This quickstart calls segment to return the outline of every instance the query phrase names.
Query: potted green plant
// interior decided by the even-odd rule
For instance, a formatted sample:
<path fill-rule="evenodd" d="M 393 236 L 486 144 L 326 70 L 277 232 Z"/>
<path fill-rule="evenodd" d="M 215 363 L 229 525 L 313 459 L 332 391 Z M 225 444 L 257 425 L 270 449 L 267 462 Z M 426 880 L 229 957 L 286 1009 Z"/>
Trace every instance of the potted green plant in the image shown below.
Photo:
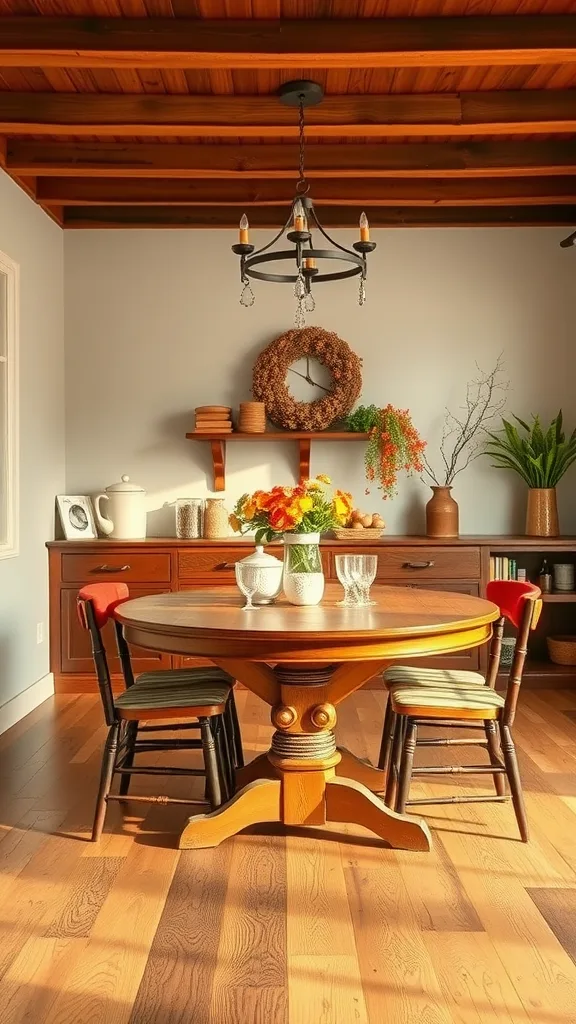
<path fill-rule="evenodd" d="M 517 473 L 528 485 L 528 494 L 526 524 L 526 535 L 558 537 L 559 531 L 556 492 L 556 486 L 576 458 L 576 428 L 567 440 L 563 428 L 562 410 L 545 429 L 542 425 L 539 416 L 533 415 L 531 424 L 513 415 L 521 430 L 503 418 L 503 429 L 496 433 L 487 432 L 490 439 L 484 453 L 493 459 L 492 465 L 496 468 L 510 469 Z"/>

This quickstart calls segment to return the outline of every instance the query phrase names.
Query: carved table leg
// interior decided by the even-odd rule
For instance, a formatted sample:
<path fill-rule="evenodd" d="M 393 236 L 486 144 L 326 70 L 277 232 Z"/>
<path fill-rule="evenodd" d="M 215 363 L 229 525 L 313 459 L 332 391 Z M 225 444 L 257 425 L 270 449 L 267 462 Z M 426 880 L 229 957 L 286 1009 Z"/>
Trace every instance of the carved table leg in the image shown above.
<path fill-rule="evenodd" d="M 335 738 L 336 705 L 382 667 L 376 662 L 350 662 L 338 666 L 304 665 L 277 665 L 274 670 L 260 664 L 238 661 L 228 664 L 224 659 L 218 663 L 272 705 L 271 719 L 275 729 L 270 750 L 237 772 L 237 784 L 244 787 L 225 805 L 212 813 L 191 817 L 181 836 L 180 849 L 211 847 L 248 826 L 262 822 L 280 821 L 289 825 L 322 825 L 328 820 L 355 823 L 369 828 L 392 846 L 410 850 L 429 850 L 430 834 L 422 819 L 393 812 L 369 790 L 383 790 L 385 774 L 345 750 L 337 750 Z"/>
<path fill-rule="evenodd" d="M 256 779 L 250 783 L 223 806 L 212 812 L 191 817 L 180 836 L 179 849 L 200 849 L 213 847 L 250 825 L 266 822 L 277 822 L 281 820 L 281 780 Z"/>
<path fill-rule="evenodd" d="M 386 785 L 386 773 L 376 768 L 368 761 L 358 757 L 344 747 L 337 747 L 342 759 L 336 768 L 336 775 L 353 780 L 361 784 L 373 792 L 383 792 Z"/>
<path fill-rule="evenodd" d="M 423 819 L 396 813 L 386 806 L 383 801 L 360 784 L 351 779 L 335 778 L 327 782 L 326 791 L 326 816 L 328 821 L 353 823 L 367 828 L 389 843 L 390 847 L 414 851 L 429 851 L 431 847 L 431 837 L 428 827 Z"/>

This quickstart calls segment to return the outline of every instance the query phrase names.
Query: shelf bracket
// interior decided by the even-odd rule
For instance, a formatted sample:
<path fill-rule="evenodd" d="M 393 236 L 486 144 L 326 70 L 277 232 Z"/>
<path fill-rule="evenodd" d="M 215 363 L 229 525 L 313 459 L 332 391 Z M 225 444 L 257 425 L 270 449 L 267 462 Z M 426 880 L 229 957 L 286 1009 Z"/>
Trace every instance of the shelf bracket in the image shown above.
<path fill-rule="evenodd" d="M 298 443 L 299 451 L 299 484 L 306 480 L 310 478 L 310 463 L 311 441 L 310 437 L 305 439 L 299 439 Z"/>
<path fill-rule="evenodd" d="M 213 466 L 213 488 L 214 492 L 221 492 L 225 490 L 225 474 L 226 452 L 226 444 L 224 440 L 213 439 L 210 441 Z"/>

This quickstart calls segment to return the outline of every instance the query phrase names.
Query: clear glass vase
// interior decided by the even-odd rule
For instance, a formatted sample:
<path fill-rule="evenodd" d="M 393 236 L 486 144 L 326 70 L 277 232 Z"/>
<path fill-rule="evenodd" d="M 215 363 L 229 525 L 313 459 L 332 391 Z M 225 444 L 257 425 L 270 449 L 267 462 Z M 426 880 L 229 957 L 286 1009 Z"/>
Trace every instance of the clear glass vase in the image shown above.
<path fill-rule="evenodd" d="M 284 540 L 285 547 L 283 585 L 284 593 L 289 602 L 296 605 L 317 605 L 322 599 L 324 591 L 325 582 L 319 545 L 320 537 L 319 533 L 298 534 L 294 533 L 284 533 Z"/>

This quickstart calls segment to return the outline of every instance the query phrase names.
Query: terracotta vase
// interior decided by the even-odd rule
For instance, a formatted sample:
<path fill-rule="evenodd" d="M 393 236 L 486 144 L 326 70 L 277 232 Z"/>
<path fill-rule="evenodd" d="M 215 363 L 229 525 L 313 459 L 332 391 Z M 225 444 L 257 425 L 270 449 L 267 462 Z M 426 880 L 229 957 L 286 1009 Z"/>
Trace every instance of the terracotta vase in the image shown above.
<path fill-rule="evenodd" d="M 426 505 L 426 533 L 428 537 L 445 538 L 459 537 L 459 508 L 457 503 L 451 495 L 452 488 L 448 486 L 432 486 L 433 495 Z"/>
<path fill-rule="evenodd" d="M 528 492 L 526 522 L 526 536 L 555 537 L 559 536 L 559 525 L 556 492 L 556 488 L 530 488 Z"/>

